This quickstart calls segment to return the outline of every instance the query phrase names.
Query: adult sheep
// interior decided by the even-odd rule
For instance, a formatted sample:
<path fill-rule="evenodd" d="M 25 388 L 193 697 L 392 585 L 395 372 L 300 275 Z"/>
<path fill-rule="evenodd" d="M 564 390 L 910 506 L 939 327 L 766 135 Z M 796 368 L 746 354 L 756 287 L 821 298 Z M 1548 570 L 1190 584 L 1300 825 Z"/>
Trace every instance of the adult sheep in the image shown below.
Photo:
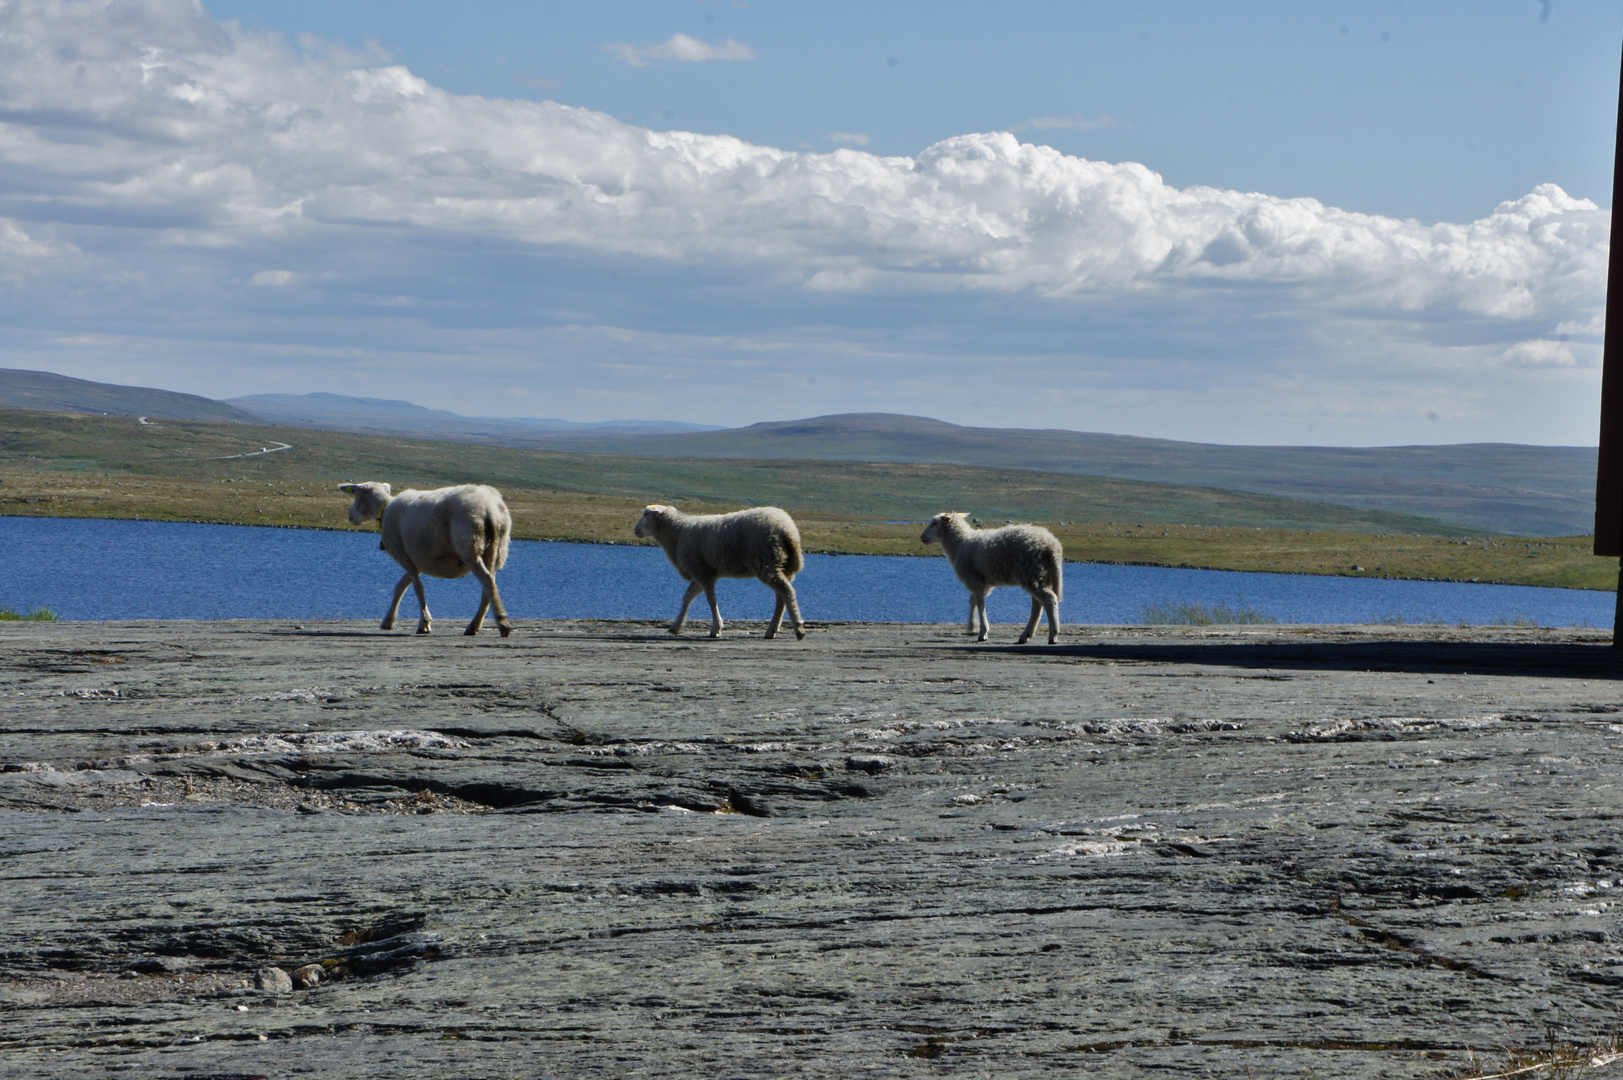
<path fill-rule="evenodd" d="M 482 586 L 480 606 L 464 633 L 471 636 L 481 629 L 487 610 L 494 608 L 500 636 L 508 637 L 513 629 L 499 594 L 494 574 L 507 560 L 511 530 L 511 516 L 499 491 L 487 485 L 463 485 L 426 491 L 406 490 L 392 496 L 388 482 L 342 483 L 338 489 L 355 497 L 348 516 L 356 527 L 376 518 L 379 522 L 380 547 L 406 570 L 395 587 L 391 603 L 380 628 L 392 630 L 407 586 L 414 586 L 421 610 L 417 634 L 431 633 L 431 620 L 421 575 L 452 579 L 472 573 Z"/>
<path fill-rule="evenodd" d="M 713 618 L 711 638 L 718 638 L 724 626 L 715 595 L 715 582 L 722 577 L 755 577 L 772 589 L 777 596 L 774 614 L 764 637 L 775 638 L 787 609 L 797 639 L 804 639 L 805 631 L 792 579 L 805 565 L 797 527 L 787 513 L 775 507 L 762 507 L 718 515 L 689 515 L 665 504 L 646 507 L 634 530 L 637 537 L 655 539 L 684 580 L 691 582 L 669 632 L 679 635 L 692 602 L 702 591 L 709 602 Z"/>
<path fill-rule="evenodd" d="M 1058 608 L 1063 589 L 1063 552 L 1061 544 L 1047 529 L 1030 525 L 1011 525 L 989 531 L 975 528 L 963 513 L 944 512 L 931 519 L 920 537 L 924 544 L 939 542 L 959 579 L 971 593 L 968 632 L 978 633 L 977 642 L 986 640 L 988 629 L 984 600 L 993 587 L 1018 585 L 1032 597 L 1030 617 L 1017 643 L 1025 644 L 1035 631 L 1040 615 L 1046 612 L 1049 629 L 1048 644 L 1055 644 L 1059 625 Z"/>

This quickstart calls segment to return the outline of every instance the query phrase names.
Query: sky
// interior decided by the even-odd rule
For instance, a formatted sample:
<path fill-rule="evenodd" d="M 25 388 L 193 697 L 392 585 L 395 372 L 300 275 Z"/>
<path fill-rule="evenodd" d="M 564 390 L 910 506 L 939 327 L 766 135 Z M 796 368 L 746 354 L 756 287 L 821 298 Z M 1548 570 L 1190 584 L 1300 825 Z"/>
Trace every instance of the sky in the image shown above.
<path fill-rule="evenodd" d="M 1596 435 L 1623 5 L 1562 0 L 1050 3 L 634 3 L 574 5 L 505 1 L 0 0 L 0 364 L 221 397 L 318 391 L 402 399 L 472 415 L 671 420 L 734 425 L 839 412 L 902 412 L 973 425 L 1062 428 L 1226 443 L 1372 445 L 1482 441 L 1593 445 Z"/>

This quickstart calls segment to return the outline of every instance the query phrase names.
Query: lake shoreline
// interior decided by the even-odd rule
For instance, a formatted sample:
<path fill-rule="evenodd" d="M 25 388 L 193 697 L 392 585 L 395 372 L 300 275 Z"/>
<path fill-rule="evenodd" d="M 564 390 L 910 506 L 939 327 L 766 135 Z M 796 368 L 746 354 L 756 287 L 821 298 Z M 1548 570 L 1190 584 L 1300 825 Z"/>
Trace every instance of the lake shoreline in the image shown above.
<path fill-rule="evenodd" d="M 1602 576 L 1590 573 L 1581 576 L 1578 584 L 1560 584 L 1530 579 L 1524 574 L 1506 574 L 1495 577 L 1460 577 L 1430 574 L 1396 574 L 1388 572 L 1357 572 L 1324 568 L 1302 569 L 1281 566 L 1264 559 L 1262 566 L 1232 565 L 1236 560 L 1225 560 L 1226 564 L 1130 558 L 1081 558 L 1074 555 L 1076 536 L 1062 535 L 1067 544 L 1066 564 L 1147 567 L 1235 573 L 1260 573 L 1460 584 L 1490 584 L 1579 589 L 1600 592 L 1616 592 L 1616 569 L 1607 566 Z M 0 496 L 0 516 L 157 522 L 348 533 L 373 531 L 317 522 L 287 523 L 135 513 L 87 513 L 57 514 L 15 511 L 11 508 L 28 501 Z M 838 549 L 807 543 L 807 554 L 846 556 L 899 556 L 911 558 L 941 558 L 939 549 L 916 550 L 904 545 L 890 545 L 897 550 Z M 517 527 L 513 539 L 547 543 L 577 543 L 619 547 L 649 547 L 648 542 L 593 536 L 519 534 Z M 1514 543 L 1590 543 L 1589 537 L 1532 539 L 1519 537 Z M 1357 540 L 1368 538 L 1363 534 L 1336 534 Z"/>
<path fill-rule="evenodd" d="M 44 607 L 69 620 L 381 617 L 401 569 L 378 549 L 377 533 L 360 529 L 223 528 L 218 525 L 118 518 L 0 516 L 0 544 L 24 554 L 0 583 L 0 607 L 24 614 Z M 1185 622 L 1315 624 L 1465 624 L 1611 626 L 1615 593 L 1547 587 L 1195 569 L 1102 562 L 1070 563 L 1061 620 L 1103 625 Z M 498 578 L 508 611 L 516 619 L 592 618 L 642 619 L 673 616 L 683 585 L 661 550 L 651 545 L 515 540 Z M 863 558 L 813 552 L 795 582 L 802 609 L 810 620 L 960 623 L 968 596 L 941 555 Z M 716 589 L 726 619 L 767 618 L 773 593 L 751 579 L 722 579 Z M 468 619 L 479 598 L 475 579 L 427 580 L 427 600 L 440 619 Z M 1017 587 L 995 589 L 988 598 L 988 617 L 997 625 L 1025 623 L 1030 599 Z M 414 596 L 406 601 L 406 617 L 416 622 Z M 695 630 L 709 622 L 707 610 L 693 618 Z"/>

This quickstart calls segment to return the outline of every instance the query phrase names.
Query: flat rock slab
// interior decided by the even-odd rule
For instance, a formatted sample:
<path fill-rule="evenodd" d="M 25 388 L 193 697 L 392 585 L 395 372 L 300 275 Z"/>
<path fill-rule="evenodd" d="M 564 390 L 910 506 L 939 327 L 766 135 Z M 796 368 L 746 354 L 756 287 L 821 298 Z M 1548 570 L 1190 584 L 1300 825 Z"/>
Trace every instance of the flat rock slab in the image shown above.
<path fill-rule="evenodd" d="M 1504 1051 L 1593 1044 L 1613 1034 L 1623 991 L 1623 666 L 1601 632 L 1490 628 L 1069 628 L 1060 647 L 971 646 L 950 626 L 820 625 L 801 643 L 740 623 L 718 642 L 638 623 L 528 623 L 511 637 L 387 634 L 355 622 L 0 623 L 0 1055 L 7 1076 L 560 1076 L 1243 1076 L 1422 1077 L 1504 1061 Z"/>

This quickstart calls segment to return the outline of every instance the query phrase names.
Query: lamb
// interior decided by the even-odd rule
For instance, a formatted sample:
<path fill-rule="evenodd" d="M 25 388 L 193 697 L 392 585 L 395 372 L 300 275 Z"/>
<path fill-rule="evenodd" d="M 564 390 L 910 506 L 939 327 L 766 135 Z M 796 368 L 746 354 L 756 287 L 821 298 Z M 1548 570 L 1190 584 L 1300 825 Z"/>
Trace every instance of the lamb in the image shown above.
<path fill-rule="evenodd" d="M 349 515 L 351 523 L 358 526 L 376 518 L 379 522 L 380 547 L 406 570 L 394 589 L 392 601 L 380 628 L 392 630 L 407 585 L 414 586 L 421 612 L 417 634 L 431 633 L 431 619 L 420 575 L 458 579 L 471 572 L 482 585 L 481 604 L 464 634 L 474 635 L 481 629 L 487 611 L 493 607 L 501 637 L 507 637 L 513 631 L 495 582 L 495 571 L 505 565 L 510 544 L 511 516 L 499 491 L 486 485 L 464 485 L 426 491 L 406 490 L 392 496 L 390 483 L 342 483 L 338 489 L 355 497 Z"/>
<path fill-rule="evenodd" d="M 787 513 L 775 507 L 761 507 L 720 515 L 689 515 L 665 504 L 646 507 L 634 530 L 637 537 L 655 539 L 684 580 L 690 581 L 677 616 L 669 629 L 673 635 L 681 633 L 690 605 L 702 590 L 708 600 L 714 620 L 710 638 L 718 638 L 724 626 L 713 589 L 719 577 L 755 577 L 772 589 L 777 597 L 774 614 L 764 637 L 775 638 L 787 608 L 798 641 L 806 635 L 792 579 L 805 566 L 797 526 Z"/>
<path fill-rule="evenodd" d="M 940 542 L 955 573 L 971 594 L 968 631 L 977 634 L 977 642 L 985 641 L 988 631 L 985 604 L 986 595 L 996 586 L 1019 585 L 1032 597 L 1030 618 L 1017 642 L 1025 645 L 1036 629 L 1040 615 L 1046 611 L 1049 630 L 1048 644 L 1057 642 L 1058 606 L 1063 590 L 1063 551 L 1060 543 L 1047 529 L 1030 525 L 1011 525 L 987 531 L 972 527 L 964 513 L 944 512 L 931 519 L 921 535 L 921 543 Z"/>

